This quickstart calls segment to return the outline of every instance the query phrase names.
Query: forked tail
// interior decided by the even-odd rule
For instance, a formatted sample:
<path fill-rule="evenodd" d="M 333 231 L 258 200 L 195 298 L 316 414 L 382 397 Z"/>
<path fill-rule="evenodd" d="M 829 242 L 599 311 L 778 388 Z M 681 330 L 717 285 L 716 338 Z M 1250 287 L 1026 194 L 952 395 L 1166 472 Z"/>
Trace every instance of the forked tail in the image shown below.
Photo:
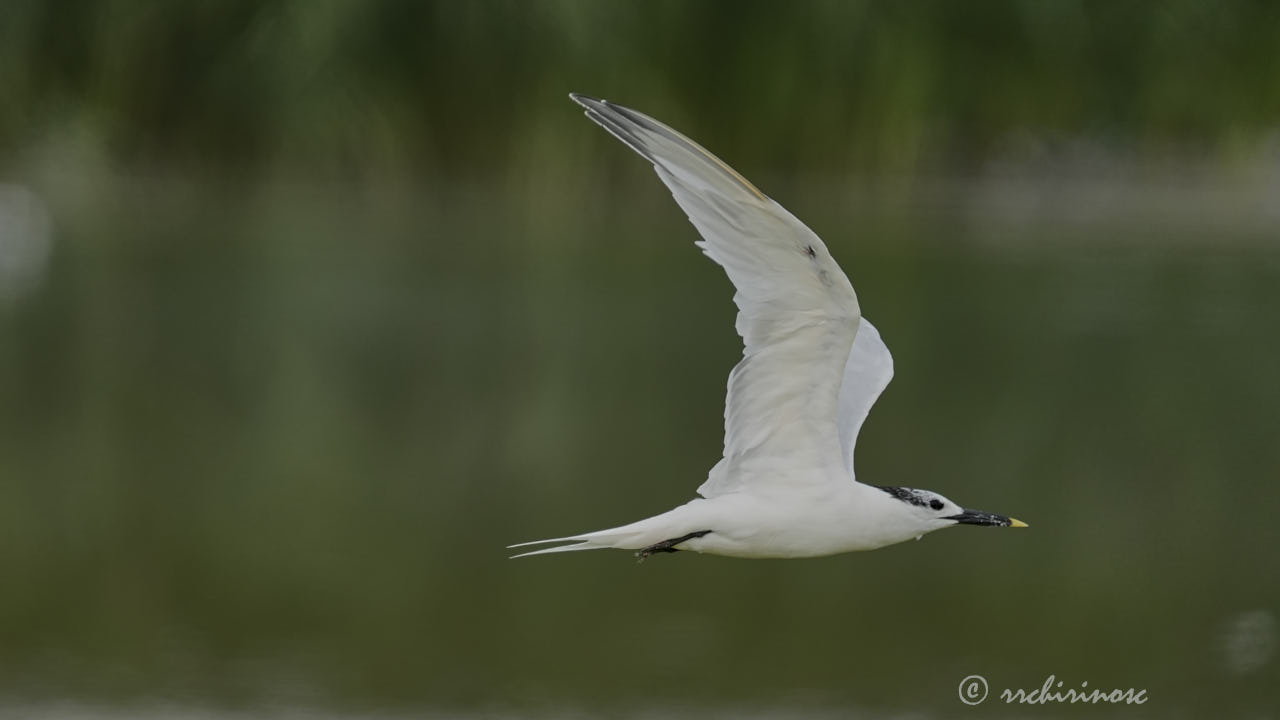
<path fill-rule="evenodd" d="M 552 553 L 611 548 L 642 551 L 656 544 L 675 539 L 676 543 L 707 534 L 705 518 L 687 516 L 691 508 L 700 507 L 706 500 L 695 500 L 665 513 L 626 525 L 577 535 L 520 543 L 508 546 L 508 548 L 515 548 L 552 543 L 570 543 L 512 555 L 512 558 Z"/>
<path fill-rule="evenodd" d="M 510 559 L 543 554 L 584 550 L 605 549 L 612 546 L 595 542 L 588 540 L 584 540 L 573 544 L 563 545 L 525 552 L 510 556 Z M 578 541 L 582 536 L 561 538 L 549 539 L 520 543 L 507 546 L 509 549 L 549 543 Z"/>
<path fill-rule="evenodd" d="M 650 518 L 629 525 L 577 535 L 520 543 L 508 546 L 509 549 L 549 543 L 572 543 L 570 544 L 530 551 L 511 556 L 513 558 L 552 553 L 613 548 L 638 550 L 652 543 L 648 538 L 654 534 L 653 526 L 658 518 Z"/>

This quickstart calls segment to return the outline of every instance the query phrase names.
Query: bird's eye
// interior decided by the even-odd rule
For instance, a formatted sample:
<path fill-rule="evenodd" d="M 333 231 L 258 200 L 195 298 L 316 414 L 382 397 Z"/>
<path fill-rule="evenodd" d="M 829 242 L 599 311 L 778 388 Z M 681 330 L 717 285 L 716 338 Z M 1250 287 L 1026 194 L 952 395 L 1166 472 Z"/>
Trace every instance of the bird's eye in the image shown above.
<path fill-rule="evenodd" d="M 932 509 L 936 511 L 941 511 L 944 505 L 939 499 L 935 498 L 930 500 L 929 504 Z"/>

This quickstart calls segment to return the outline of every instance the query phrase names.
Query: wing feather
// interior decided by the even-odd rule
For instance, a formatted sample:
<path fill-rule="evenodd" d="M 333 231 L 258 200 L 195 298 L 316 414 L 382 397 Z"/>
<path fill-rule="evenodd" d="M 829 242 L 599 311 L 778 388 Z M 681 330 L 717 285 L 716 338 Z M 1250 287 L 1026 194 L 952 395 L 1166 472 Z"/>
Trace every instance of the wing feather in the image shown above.
<path fill-rule="evenodd" d="M 696 243 L 709 258 L 722 266 L 736 289 L 734 301 L 739 311 L 735 326 L 744 343 L 744 357 L 730 373 L 726 403 L 724 455 L 698 491 L 706 497 L 732 492 L 744 486 L 783 485 L 822 475 L 803 471 L 844 465 L 845 445 L 838 420 L 841 391 L 861 314 L 853 287 L 816 234 L 726 164 L 688 138 L 652 118 L 615 104 L 575 94 L 570 96 L 586 109 L 587 116 L 655 165 L 657 173 L 703 238 Z"/>
<path fill-rule="evenodd" d="M 894 370 L 892 356 L 876 328 L 864 316 L 861 320 L 845 366 L 838 405 L 838 426 L 847 470 L 852 477 L 854 471 L 854 447 L 861 427 L 871 408 L 893 377 Z"/>

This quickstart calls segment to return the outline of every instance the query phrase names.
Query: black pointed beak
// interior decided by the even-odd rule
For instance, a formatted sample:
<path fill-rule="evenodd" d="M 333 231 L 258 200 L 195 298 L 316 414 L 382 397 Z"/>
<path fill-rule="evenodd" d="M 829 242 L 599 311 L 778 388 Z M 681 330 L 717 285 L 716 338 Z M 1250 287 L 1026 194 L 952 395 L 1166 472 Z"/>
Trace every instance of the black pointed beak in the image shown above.
<path fill-rule="evenodd" d="M 987 512 L 966 509 L 960 514 L 945 517 L 944 519 L 954 520 L 958 523 L 986 526 L 1021 527 L 1028 527 L 1026 523 L 1010 517 Z"/>

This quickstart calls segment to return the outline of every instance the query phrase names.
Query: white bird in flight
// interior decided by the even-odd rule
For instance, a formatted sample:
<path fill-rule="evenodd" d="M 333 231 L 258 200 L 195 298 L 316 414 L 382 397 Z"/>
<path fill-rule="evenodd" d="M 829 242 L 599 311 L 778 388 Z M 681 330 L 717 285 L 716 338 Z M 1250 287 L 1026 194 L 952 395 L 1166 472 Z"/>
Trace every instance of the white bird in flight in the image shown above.
<path fill-rule="evenodd" d="M 689 551 L 747 558 L 797 558 L 875 549 L 960 524 L 1026 528 L 1020 520 L 965 508 L 929 490 L 862 484 L 854 478 L 854 445 L 864 418 L 893 375 L 893 360 L 878 331 L 862 314 L 853 287 L 816 234 L 742 176 L 692 140 L 648 116 L 605 100 L 570 94 L 590 118 L 650 162 L 703 239 L 695 244 L 724 269 L 735 288 L 736 329 L 744 342 L 743 358 L 730 373 L 726 400 L 724 453 L 697 491 L 701 497 L 659 515 L 615 528 L 509 546 L 567 543 L 514 556 L 609 548 L 633 550 L 641 560 L 655 553 Z"/>

